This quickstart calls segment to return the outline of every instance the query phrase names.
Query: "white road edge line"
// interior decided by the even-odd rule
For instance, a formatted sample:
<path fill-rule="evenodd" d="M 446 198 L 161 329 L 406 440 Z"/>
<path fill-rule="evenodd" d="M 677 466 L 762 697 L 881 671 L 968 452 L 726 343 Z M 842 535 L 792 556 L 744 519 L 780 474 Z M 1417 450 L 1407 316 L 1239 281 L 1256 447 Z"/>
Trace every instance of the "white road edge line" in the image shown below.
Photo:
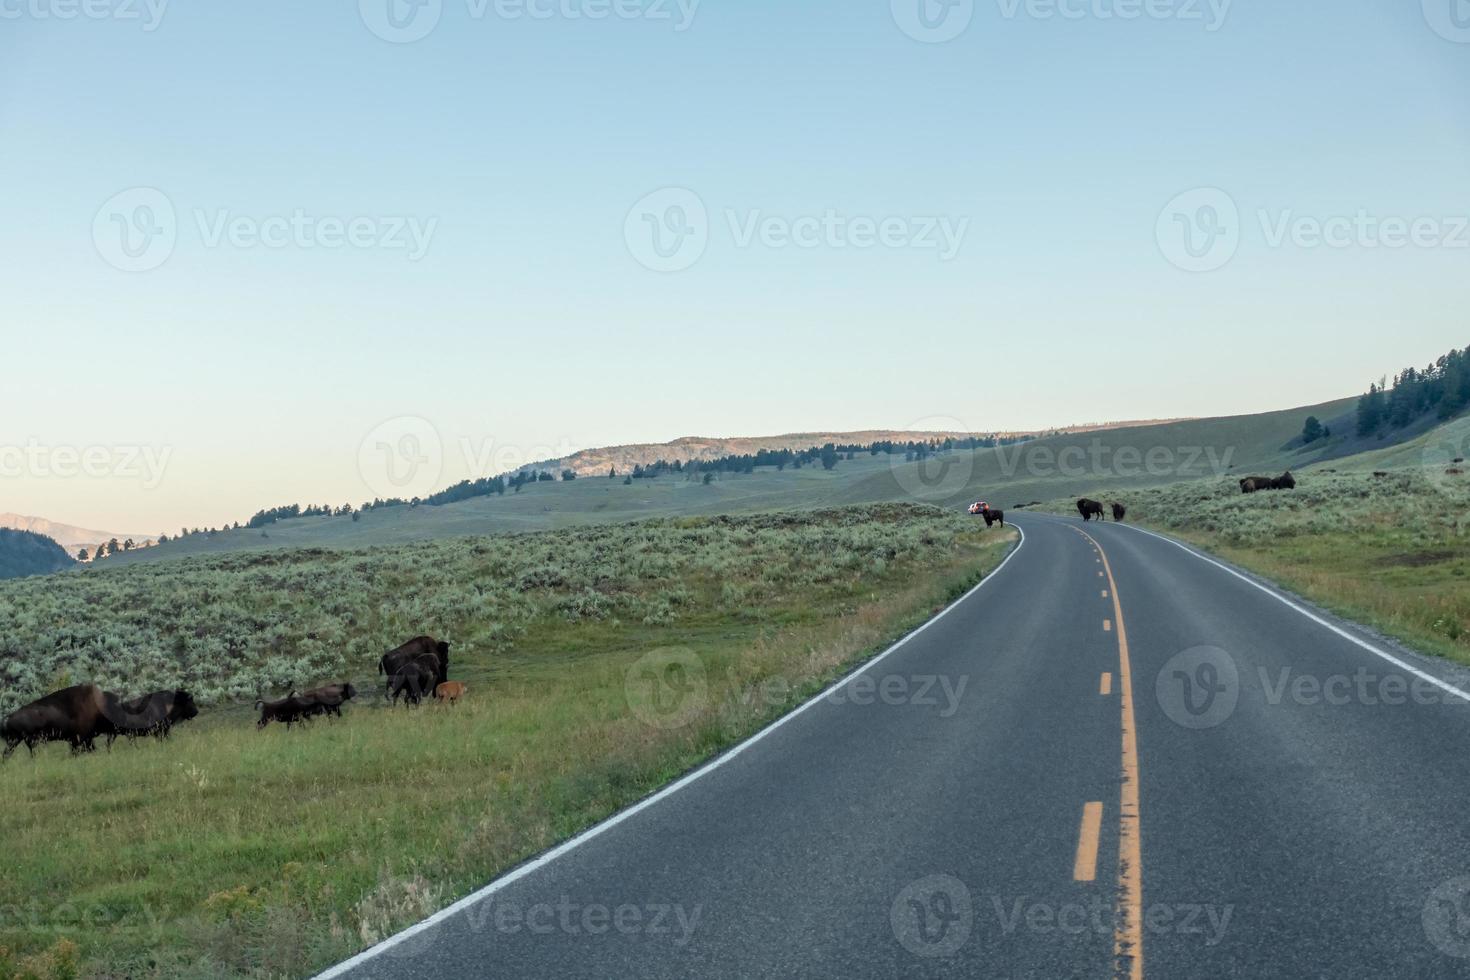
<path fill-rule="evenodd" d="M 331 980 L 367 963 L 394 947 L 473 906 L 517 881 L 531 874 L 729 762 L 860 675 L 876 666 L 977 593 L 1001 572 L 1024 547 L 1025 535 L 1021 528 L 1012 524 L 1020 536 L 1016 546 L 1001 563 L 970 590 L 878 655 L 866 661 L 826 689 L 759 731 L 673 783 L 514 869 L 462 899 L 419 922 L 317 975 L 316 980 Z"/>
<path fill-rule="evenodd" d="M 1206 555 L 1183 543 L 1161 534 L 1132 525 L 1122 524 L 1125 528 L 1145 534 L 1175 546 L 1199 559 L 1224 571 L 1268 595 L 1316 623 L 1365 650 L 1420 679 L 1428 682 L 1449 694 L 1470 702 L 1470 694 L 1412 665 L 1340 627 L 1258 581 Z"/>

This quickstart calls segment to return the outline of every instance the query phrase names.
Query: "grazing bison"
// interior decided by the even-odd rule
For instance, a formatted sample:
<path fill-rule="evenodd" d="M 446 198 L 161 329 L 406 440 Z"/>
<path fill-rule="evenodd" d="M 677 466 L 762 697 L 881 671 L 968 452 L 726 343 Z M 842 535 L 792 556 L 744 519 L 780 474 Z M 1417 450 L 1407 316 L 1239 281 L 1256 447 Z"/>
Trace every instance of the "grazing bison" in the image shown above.
<path fill-rule="evenodd" d="M 1118 502 L 1112 502 L 1111 507 L 1114 520 L 1119 522 L 1123 521 L 1126 514 L 1126 507 Z"/>
<path fill-rule="evenodd" d="M 106 694 L 96 685 L 86 684 L 71 687 L 48 695 L 18 709 L 0 722 L 0 736 L 7 746 L 0 759 L 7 758 L 22 741 L 33 755 L 35 744 L 64 740 L 69 742 L 73 753 L 95 749 L 95 736 L 114 732 L 114 726 L 107 716 Z"/>
<path fill-rule="evenodd" d="M 312 715 L 321 711 L 315 702 L 297 695 L 293 692 L 288 697 L 273 701 L 257 700 L 254 705 L 261 713 L 257 725 L 257 729 L 263 729 L 272 721 L 285 723 L 288 729 L 295 723 L 307 721 Z"/>
<path fill-rule="evenodd" d="M 109 748 L 120 734 L 132 739 L 146 734 L 161 738 L 169 737 L 172 725 L 196 718 L 199 712 L 191 694 L 182 690 L 157 692 L 124 702 L 111 693 L 104 693 L 106 712 L 112 728 L 107 733 L 107 744 Z"/>
<path fill-rule="evenodd" d="M 404 665 L 390 678 L 388 686 L 391 699 L 395 707 L 400 696 L 404 696 L 408 705 L 416 706 L 427 693 L 435 689 L 436 685 L 433 672 L 421 663 L 413 662 Z"/>
<path fill-rule="evenodd" d="M 1296 481 L 1289 470 L 1280 477 L 1274 479 L 1271 484 L 1271 488 L 1279 490 L 1286 489 L 1295 489 L 1296 485 Z"/>
<path fill-rule="evenodd" d="M 1389 476 L 1389 473 L 1385 471 L 1374 471 L 1372 475 L 1376 478 L 1384 478 Z"/>
<path fill-rule="evenodd" d="M 303 700 L 310 702 L 313 706 L 311 714 L 330 714 L 336 717 L 341 717 L 341 706 L 356 696 L 357 691 L 351 683 L 345 683 L 329 685 L 306 692 L 299 697 Z"/>
<path fill-rule="evenodd" d="M 435 684 L 442 683 L 448 680 L 449 656 L 449 644 L 426 635 L 420 635 L 381 657 L 378 666 L 378 673 L 391 678 L 402 666 L 424 656 L 431 656 L 436 658 L 438 662 L 434 668 Z"/>
<path fill-rule="evenodd" d="M 1100 502 L 1086 498 L 1082 498 L 1077 501 L 1077 508 L 1084 521 L 1088 521 L 1094 516 L 1101 520 L 1106 520 L 1103 506 Z"/>
<path fill-rule="evenodd" d="M 1254 493 L 1260 490 L 1270 489 L 1274 480 L 1269 477 L 1248 477 L 1238 481 L 1243 494 L 1249 494 Z"/>
<path fill-rule="evenodd" d="M 446 682 L 438 685 L 434 692 L 436 699 L 443 703 L 455 703 L 467 693 L 467 688 L 462 682 Z"/>

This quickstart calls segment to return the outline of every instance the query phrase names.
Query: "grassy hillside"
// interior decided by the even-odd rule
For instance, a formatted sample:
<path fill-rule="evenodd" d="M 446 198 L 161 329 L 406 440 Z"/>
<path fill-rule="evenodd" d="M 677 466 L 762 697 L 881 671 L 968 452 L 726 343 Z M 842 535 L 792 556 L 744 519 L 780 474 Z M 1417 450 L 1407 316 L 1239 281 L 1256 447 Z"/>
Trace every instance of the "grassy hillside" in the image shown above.
<path fill-rule="evenodd" d="M 977 498 L 1003 506 L 1067 496 L 1098 487 L 1129 489 L 1256 470 L 1277 472 L 1334 456 L 1347 439 L 1340 435 L 1303 449 L 1298 440 L 1307 415 L 1334 420 L 1352 411 L 1353 399 L 1258 415 L 1148 425 L 1045 438 L 1016 447 L 954 452 L 922 462 L 905 462 L 902 457 L 860 455 L 829 472 L 813 466 L 779 471 L 765 467 L 750 475 L 724 475 L 710 485 L 676 476 L 625 483 L 601 477 L 528 485 L 520 492 L 436 507 L 390 508 L 363 513 L 357 522 L 346 516 L 302 518 L 277 523 L 262 530 L 224 531 L 212 536 L 193 536 L 139 552 L 109 557 L 103 564 L 112 565 L 248 550 L 307 547 L 353 548 L 462 535 L 552 529 L 674 515 L 694 516 L 906 500 L 954 508 Z"/>
<path fill-rule="evenodd" d="M 60 545 L 49 537 L 28 531 L 0 528 L 0 579 L 49 574 L 72 566 L 73 560 Z"/>
<path fill-rule="evenodd" d="M 929 508 L 884 505 L 784 515 L 678 520 L 352 551 L 271 553 L 154 564 L 0 585 L 0 670 L 32 693 L 64 680 L 96 680 L 133 691 L 185 681 L 211 698 L 351 676 L 366 689 L 341 722 L 316 721 L 309 730 L 255 729 L 249 709 L 214 705 L 164 743 L 147 740 L 75 759 L 55 744 L 1 765 L 0 975 L 172 977 L 302 976 L 415 921 L 513 865 L 637 799 L 794 705 L 847 665 L 915 626 L 1001 561 L 1015 534 Z M 423 630 L 452 640 L 452 675 L 470 684 L 469 700 L 457 706 L 389 710 L 376 703 L 373 660 L 388 644 Z"/>
<path fill-rule="evenodd" d="M 1389 456 L 1355 463 L 1349 472 L 1340 465 L 1301 472 L 1297 490 L 1242 495 L 1235 484 L 1221 480 L 1178 484 L 1126 494 L 1130 521 L 1168 531 L 1280 583 L 1324 607 L 1376 627 L 1418 649 L 1470 664 L 1470 476 L 1447 473 L 1443 462 L 1391 468 L 1383 478 L 1371 474 Z M 1048 509 L 1075 514 L 1070 500 L 1051 503 Z M 1415 459 L 1415 449 L 1406 446 L 1401 458 Z M 1459 422 L 1449 432 L 1465 431 L 1467 423 Z M 1426 447 L 1435 445 L 1438 439 L 1427 437 L 1420 453 Z"/>

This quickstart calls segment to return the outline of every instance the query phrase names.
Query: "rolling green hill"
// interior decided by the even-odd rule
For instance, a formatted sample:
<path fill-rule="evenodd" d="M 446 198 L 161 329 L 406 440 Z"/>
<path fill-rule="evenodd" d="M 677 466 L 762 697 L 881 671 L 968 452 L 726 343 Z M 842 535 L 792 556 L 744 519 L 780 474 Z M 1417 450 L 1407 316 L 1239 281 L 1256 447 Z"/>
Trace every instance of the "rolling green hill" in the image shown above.
<path fill-rule="evenodd" d="M 860 455 L 827 472 L 816 466 L 780 471 L 764 467 L 749 475 L 724 474 L 709 484 L 677 475 L 634 481 L 601 477 L 527 484 L 521 491 L 438 506 L 385 508 L 361 513 L 356 521 L 347 516 L 295 518 L 257 529 L 230 530 L 172 541 L 162 546 L 106 558 L 102 567 L 232 551 L 300 547 L 362 547 L 454 536 L 549 529 L 676 515 L 703 515 L 897 501 L 956 506 L 981 498 L 1001 507 L 1096 492 L 1113 494 L 1187 480 L 1304 469 L 1364 448 L 1416 458 L 1415 442 L 1396 449 L 1387 443 L 1359 444 L 1349 435 L 1354 398 L 1253 415 L 1162 423 L 1048 437 L 1016 446 L 944 453 L 923 461 L 905 461 L 902 456 Z M 1299 443 L 1303 422 L 1313 414 L 1333 428 L 1334 436 L 1305 447 Z"/>

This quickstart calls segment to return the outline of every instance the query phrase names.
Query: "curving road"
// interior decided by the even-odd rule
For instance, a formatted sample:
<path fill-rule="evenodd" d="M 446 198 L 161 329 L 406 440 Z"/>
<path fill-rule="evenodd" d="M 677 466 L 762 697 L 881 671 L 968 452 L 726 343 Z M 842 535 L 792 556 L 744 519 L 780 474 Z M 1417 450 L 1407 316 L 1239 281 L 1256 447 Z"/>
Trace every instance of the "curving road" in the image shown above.
<path fill-rule="evenodd" d="M 1470 697 L 1459 669 L 1402 651 L 1163 538 L 1135 528 L 1029 514 L 1017 518 L 1025 540 L 1003 568 L 950 609 L 828 694 L 670 789 L 491 885 L 485 891 L 323 976 L 399 978 L 977 977 L 1470 978 Z"/>

